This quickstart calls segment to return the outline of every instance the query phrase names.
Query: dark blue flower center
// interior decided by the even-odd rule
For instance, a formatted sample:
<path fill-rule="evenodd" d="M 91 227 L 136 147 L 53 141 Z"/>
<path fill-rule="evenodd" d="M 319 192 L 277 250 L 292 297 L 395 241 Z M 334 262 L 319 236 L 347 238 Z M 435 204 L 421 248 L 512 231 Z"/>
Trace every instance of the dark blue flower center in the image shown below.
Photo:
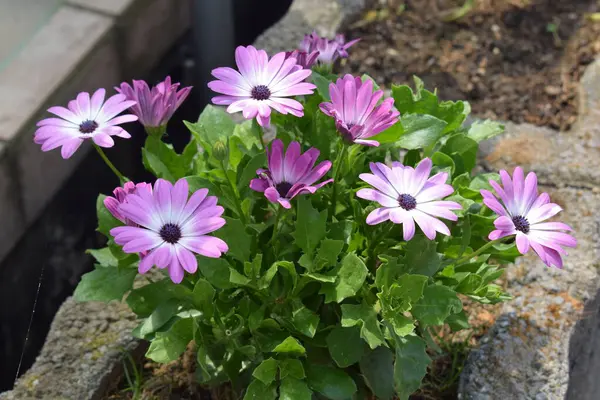
<path fill-rule="evenodd" d="M 251 91 L 251 96 L 253 99 L 260 100 L 266 100 L 270 98 L 271 94 L 271 92 L 267 86 L 263 85 L 256 85 Z"/>
<path fill-rule="evenodd" d="M 399 206 L 408 211 L 416 208 L 417 203 L 416 199 L 412 196 L 408 194 L 401 194 L 398 198 Z"/>
<path fill-rule="evenodd" d="M 180 227 L 178 225 L 171 223 L 167 223 L 160 229 L 159 234 L 163 240 L 169 243 L 174 244 L 178 242 L 182 235 Z"/>
<path fill-rule="evenodd" d="M 519 215 L 513 217 L 512 220 L 515 226 L 515 229 L 526 234 L 530 231 L 530 225 L 528 221 L 525 217 Z"/>
<path fill-rule="evenodd" d="M 276 188 L 278 192 L 282 197 L 286 197 L 293 184 L 284 181 L 276 185 Z"/>
<path fill-rule="evenodd" d="M 79 130 L 81 133 L 90 134 L 94 132 L 98 127 L 98 123 L 92 120 L 86 120 L 79 125 Z"/>

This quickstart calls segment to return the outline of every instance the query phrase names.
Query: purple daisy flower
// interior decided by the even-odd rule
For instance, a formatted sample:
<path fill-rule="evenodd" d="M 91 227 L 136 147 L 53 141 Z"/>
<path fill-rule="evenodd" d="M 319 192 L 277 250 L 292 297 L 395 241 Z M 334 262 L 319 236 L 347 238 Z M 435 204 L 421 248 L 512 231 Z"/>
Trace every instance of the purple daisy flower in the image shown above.
<path fill-rule="evenodd" d="M 348 54 L 347 49 L 359 41 L 361 39 L 357 39 L 347 42 L 346 43 L 344 35 L 338 34 L 333 40 L 318 36 L 315 31 L 313 33 L 306 35 L 300 44 L 299 49 L 307 53 L 311 53 L 317 51 L 319 52 L 318 61 L 325 64 L 332 64 L 339 58 L 347 58 Z"/>
<path fill-rule="evenodd" d="M 147 83 L 142 80 L 133 80 L 133 87 L 126 82 L 121 83 L 120 87 L 114 87 L 118 92 L 126 96 L 128 100 L 132 100 L 137 103 L 129 110 L 139 117 L 139 122 L 147 128 L 154 129 L 162 127 L 163 132 L 166 125 L 175 112 L 188 96 L 193 87 L 186 87 L 179 89 L 180 83 L 171 84 L 171 78 L 167 77 L 164 81 L 159 83 L 150 89 Z"/>
<path fill-rule="evenodd" d="M 136 194 L 139 189 L 152 191 L 152 186 L 147 183 L 140 183 L 136 184 L 130 181 L 124 184 L 123 187 L 117 187 L 113 192 L 113 197 L 108 196 L 104 200 L 104 205 L 114 217 L 129 226 L 137 226 L 137 224 L 125 217 L 119 210 L 119 206 L 124 203 L 129 194 Z"/>
<path fill-rule="evenodd" d="M 116 136 L 128 139 L 132 136 L 118 125 L 123 123 L 135 121 L 139 118 L 131 114 L 117 116 L 121 112 L 134 105 L 135 101 L 130 101 L 122 94 L 113 95 L 104 102 L 105 94 L 105 89 L 98 89 L 90 98 L 90 94 L 86 92 L 79 93 L 76 99 L 69 102 L 67 108 L 56 106 L 49 108 L 47 111 L 61 118 L 46 118 L 37 123 L 38 128 L 34 136 L 34 142 L 42 145 L 42 151 L 49 151 L 61 146 L 61 154 L 64 159 L 69 159 L 85 140 L 90 139 L 99 146 L 108 148 L 114 146 L 114 141 L 111 136 Z"/>
<path fill-rule="evenodd" d="M 298 117 L 303 117 L 303 108 L 302 103 L 287 97 L 312 94 L 316 86 L 310 83 L 303 82 L 311 73 L 311 69 L 305 69 L 292 57 L 286 58 L 286 53 L 282 52 L 275 55 L 270 59 L 264 50 L 258 50 L 252 46 L 245 47 L 239 46 L 234 54 L 239 71 L 226 67 L 215 68 L 212 73 L 218 80 L 209 82 L 208 87 L 214 91 L 224 95 L 215 97 L 211 100 L 218 105 L 228 105 L 227 112 L 232 113 L 242 111 L 243 116 L 247 119 L 257 118 L 258 123 L 264 127 L 268 127 L 270 123 L 271 108 L 283 114 L 291 114 Z"/>
<path fill-rule="evenodd" d="M 383 95 L 383 90 L 373 91 L 373 83 L 370 79 L 363 82 L 361 78 L 347 74 L 343 78 L 339 78 L 335 84 L 331 83 L 329 87 L 331 102 L 324 102 L 320 104 L 321 111 L 335 119 L 336 128 L 347 142 L 371 146 L 379 146 L 379 142 L 365 139 L 376 135 L 398 122 L 399 112 L 393 109 L 394 99 L 390 98 L 384 100 L 381 104 L 376 105 Z"/>
<path fill-rule="evenodd" d="M 297 195 L 307 193 L 313 193 L 322 186 L 333 181 L 333 178 L 314 185 L 320 179 L 328 172 L 332 165 L 331 161 L 324 161 L 313 167 L 321 152 L 315 148 L 311 148 L 301 155 L 301 145 L 297 142 L 291 142 L 284 156 L 282 140 L 277 139 L 272 142 L 270 153 L 267 149 L 268 169 L 260 169 L 256 171 L 259 177 L 250 181 L 250 188 L 259 192 L 264 192 L 266 198 L 273 203 L 279 203 L 285 208 L 291 208 L 290 200 Z"/>
<path fill-rule="evenodd" d="M 404 240 L 408 241 L 413 238 L 415 231 L 415 221 L 429 240 L 434 240 L 437 232 L 450 236 L 449 228 L 437 218 L 444 218 L 455 222 L 458 218 L 451 210 L 461 209 L 460 204 L 452 201 L 441 201 L 437 200 L 452 194 L 454 190 L 452 186 L 445 183 L 449 174 L 441 172 L 429 178 L 433 162 L 429 158 L 425 158 L 414 168 L 395 162 L 391 168 L 381 163 L 370 163 L 370 168 L 373 174 L 363 173 L 358 177 L 372 186 L 376 189 L 365 188 L 356 192 L 359 198 L 375 201 L 384 207 L 372 211 L 366 218 L 367 224 L 374 225 L 389 220 L 397 224 L 402 224 Z"/>
<path fill-rule="evenodd" d="M 298 65 L 300 65 L 304 68 L 309 69 L 314 65 L 318 58 L 320 52 L 315 51 L 308 53 L 304 51 L 299 50 L 295 50 L 290 52 L 286 52 L 286 58 L 295 58 Z"/>
<path fill-rule="evenodd" d="M 563 264 L 561 256 L 567 254 L 563 247 L 575 247 L 577 243 L 576 238 L 562 231 L 572 231 L 572 227 L 560 222 L 543 222 L 559 213 L 562 209 L 558 204 L 551 203 L 548 193 L 538 194 L 536 173 L 530 172 L 525 179 L 522 168 L 516 167 L 512 177 L 504 170 L 499 171 L 503 187 L 491 179 L 490 183 L 502 202 L 500 202 L 489 190 L 481 190 L 485 205 L 500 216 L 493 222 L 497 230 L 490 232 L 489 239 L 494 240 L 507 236 L 516 235 L 516 243 L 519 253 L 526 254 L 531 247 L 546 265 L 562 268 Z"/>
<path fill-rule="evenodd" d="M 199 189 L 188 199 L 188 182 L 184 179 L 179 180 L 173 185 L 164 179 L 157 179 L 152 191 L 150 185 L 138 188 L 136 193 L 127 195 L 126 202 L 119 205 L 119 213 L 139 226 L 122 226 L 111 229 L 110 233 L 118 244 L 123 245 L 123 251 L 127 253 L 149 252 L 139 263 L 139 273 L 144 274 L 154 265 L 161 269 L 168 268 L 171 279 L 174 283 L 179 283 L 183 280 L 184 272 L 195 273 L 197 269 L 197 261 L 194 252 L 207 257 L 218 258 L 224 252 L 228 251 L 228 245 L 219 238 L 206 235 L 224 226 L 225 221 L 221 216 L 224 211 L 223 207 L 217 205 L 217 197 L 208 195 L 208 189 Z"/>

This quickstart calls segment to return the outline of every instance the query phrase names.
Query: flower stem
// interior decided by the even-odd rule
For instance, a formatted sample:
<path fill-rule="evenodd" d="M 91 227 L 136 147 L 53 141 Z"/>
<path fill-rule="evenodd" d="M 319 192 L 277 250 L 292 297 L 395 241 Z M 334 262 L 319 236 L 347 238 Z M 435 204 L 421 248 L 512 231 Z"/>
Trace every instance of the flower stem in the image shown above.
<path fill-rule="evenodd" d="M 241 220 L 244 225 L 247 225 L 248 222 L 241 206 L 241 202 L 235 186 L 227 174 L 227 170 L 222 160 L 220 160 L 220 166 L 231 189 L 234 197 L 235 203 L 236 208 Z"/>
<path fill-rule="evenodd" d="M 98 144 L 93 143 L 93 145 L 96 150 L 100 156 L 107 165 L 119 179 L 122 185 L 130 180 L 122 174 L 114 165 L 108 158 L 102 149 L 102 148 L 97 145 Z"/>
<path fill-rule="evenodd" d="M 458 265 L 459 265 L 477 256 L 496 244 L 500 244 L 506 240 L 506 236 L 489 242 L 480 247 L 479 249 L 463 257 L 458 259 L 451 264 Z"/>
<path fill-rule="evenodd" d="M 375 256 L 374 252 L 378 243 L 388 235 L 394 229 L 394 224 L 390 224 L 389 228 L 383 228 L 379 234 L 374 238 L 370 242 L 367 251 L 367 265 L 370 271 L 375 274 L 376 270 L 376 264 L 377 260 Z"/>
<path fill-rule="evenodd" d="M 279 205 L 275 214 L 275 220 L 271 237 L 268 243 L 268 245 L 273 243 L 277 234 L 278 230 L 278 226 L 280 221 L 281 216 L 283 207 L 280 206 Z"/>
<path fill-rule="evenodd" d="M 338 184 L 337 179 L 342 168 L 342 165 L 347 152 L 347 146 L 342 143 L 342 148 L 339 152 L 335 162 L 333 166 L 334 167 L 333 178 L 333 189 L 331 205 L 330 215 L 333 220 L 335 212 L 337 203 L 337 192 Z"/>
<path fill-rule="evenodd" d="M 263 137 L 263 129 L 258 123 L 256 119 L 252 119 L 252 128 L 255 132 L 256 130 L 258 141 L 259 139 L 260 146 L 264 152 L 266 150 Z"/>

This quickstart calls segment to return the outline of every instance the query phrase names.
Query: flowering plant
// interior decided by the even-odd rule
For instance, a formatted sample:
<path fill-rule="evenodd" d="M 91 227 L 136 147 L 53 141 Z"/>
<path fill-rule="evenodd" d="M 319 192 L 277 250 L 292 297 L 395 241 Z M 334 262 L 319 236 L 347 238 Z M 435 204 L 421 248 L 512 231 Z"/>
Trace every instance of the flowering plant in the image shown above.
<path fill-rule="evenodd" d="M 532 249 L 546 265 L 562 267 L 563 246 L 576 246 L 567 224 L 544 221 L 561 211 L 545 193 L 538 194 L 536 175 L 517 168 L 513 173 L 474 173 L 479 142 L 502 132 L 502 125 L 488 121 L 462 125 L 470 109 L 467 102 L 441 101 L 416 78 L 415 87 L 393 85 L 389 99 L 369 76 L 339 78 L 317 65 L 322 73 L 312 72 L 290 52 L 271 56 L 251 46 L 236 49 L 237 69 L 217 68 L 209 87 L 219 93 L 213 103 L 228 107 L 206 106 L 196 122 L 186 122 L 192 139 L 180 155 L 162 140 L 168 120 L 190 91 L 166 81 L 151 89 L 143 82 L 121 85 L 118 93 L 103 103 L 105 90 L 81 94 L 65 108 L 53 107 L 49 111 L 60 117 L 41 120 L 35 139 L 45 151 L 62 146 L 62 157 L 68 157 L 88 138 L 122 182 L 111 196 L 100 195 L 97 204 L 99 231 L 108 238 L 108 247 L 88 251 L 97 260 L 96 270 L 84 275 L 74 294 L 79 301 L 123 300 L 142 320 L 133 335 L 151 341 L 146 356 L 159 363 L 176 360 L 193 341 L 197 352 L 197 379 L 208 386 L 228 383 L 246 399 L 344 399 L 357 398 L 404 399 L 417 390 L 431 360 L 427 351 L 432 327 L 448 324 L 455 331 L 469 326 L 461 298 L 493 304 L 510 298 L 495 281 L 503 274 L 502 266 Z M 143 152 L 143 164 L 158 179 L 152 183 L 132 183 L 112 165 L 100 147 L 113 146 L 112 136 L 130 137 L 118 124 L 140 119 L 149 133 Z M 239 112 L 248 120 L 238 124 L 227 114 Z M 339 57 L 350 46 L 339 42 Z M 116 116 L 128 107 L 133 114 Z"/>

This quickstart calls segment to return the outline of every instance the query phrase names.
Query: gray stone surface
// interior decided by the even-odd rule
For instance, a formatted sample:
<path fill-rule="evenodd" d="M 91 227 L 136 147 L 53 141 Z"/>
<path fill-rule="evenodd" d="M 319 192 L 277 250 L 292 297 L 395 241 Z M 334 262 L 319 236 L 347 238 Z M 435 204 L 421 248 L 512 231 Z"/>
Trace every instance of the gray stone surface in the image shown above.
<path fill-rule="evenodd" d="M 0 223 L 10 235 L 0 233 L 0 261 L 8 253 L 78 165 L 90 146 L 85 146 L 68 161 L 61 159 L 59 151 L 43 153 L 32 141 L 36 121 L 47 116 L 46 110 L 49 106 L 64 104 L 81 91 L 92 91 L 100 87 L 111 88 L 121 81 L 145 76 L 156 63 L 190 25 L 190 0 L 110 0 L 103 1 L 87 0 L 50 1 L 43 8 L 63 4 L 53 13 L 47 12 L 48 18 L 38 23 L 37 30 L 18 52 L 8 60 L 0 60 L 0 141 L 5 149 L 0 154 L 0 177 L 4 176 L 5 164 L 11 172 L 10 179 L 2 179 L 0 186 Z M 19 17 L 25 8 L 36 8 L 23 24 L 29 24 L 42 5 L 40 0 L 29 0 L 10 6 L 17 11 L 12 17 Z M 10 191 L 4 187 L 10 183 Z M 19 35 L 18 31 L 10 32 Z"/>
<path fill-rule="evenodd" d="M 315 30 L 318 34 L 332 38 L 337 33 L 341 31 L 341 27 L 357 16 L 366 4 L 368 0 L 295 0 L 286 15 L 276 24 L 265 32 L 256 40 L 255 45 L 260 48 L 266 49 L 269 53 L 292 50 L 296 48 L 305 35 Z"/>
<path fill-rule="evenodd" d="M 482 163 L 485 169 L 513 168 L 518 165 L 538 173 L 539 180 L 554 201 L 565 209 L 557 218 L 573 226 L 579 246 L 568 253 L 563 270 L 545 267 L 532 253 L 515 264 L 507 268 L 507 289 L 515 298 L 503 305 L 502 314 L 488 334 L 482 339 L 480 347 L 471 353 L 461 377 L 459 398 L 472 400 L 517 399 L 597 399 L 600 382 L 596 377 L 600 361 L 598 332 L 600 327 L 598 313 L 600 309 L 598 269 L 600 265 L 600 215 L 597 211 L 600 205 L 600 96 L 600 61 L 596 61 L 587 70 L 582 80 L 580 91 L 581 106 L 579 120 L 570 131 L 561 133 L 529 125 L 506 124 L 507 132 L 484 146 Z"/>
<path fill-rule="evenodd" d="M 129 334 L 137 323 L 135 317 L 124 303 L 113 302 L 108 304 L 100 303 L 77 303 L 70 297 L 63 305 L 56 316 L 45 344 L 33 367 L 18 380 L 15 390 L 0 394 L 0 400 L 50 399 L 55 400 L 98 400 L 117 383 L 122 366 L 121 359 L 124 352 L 133 351 L 141 344 Z"/>

